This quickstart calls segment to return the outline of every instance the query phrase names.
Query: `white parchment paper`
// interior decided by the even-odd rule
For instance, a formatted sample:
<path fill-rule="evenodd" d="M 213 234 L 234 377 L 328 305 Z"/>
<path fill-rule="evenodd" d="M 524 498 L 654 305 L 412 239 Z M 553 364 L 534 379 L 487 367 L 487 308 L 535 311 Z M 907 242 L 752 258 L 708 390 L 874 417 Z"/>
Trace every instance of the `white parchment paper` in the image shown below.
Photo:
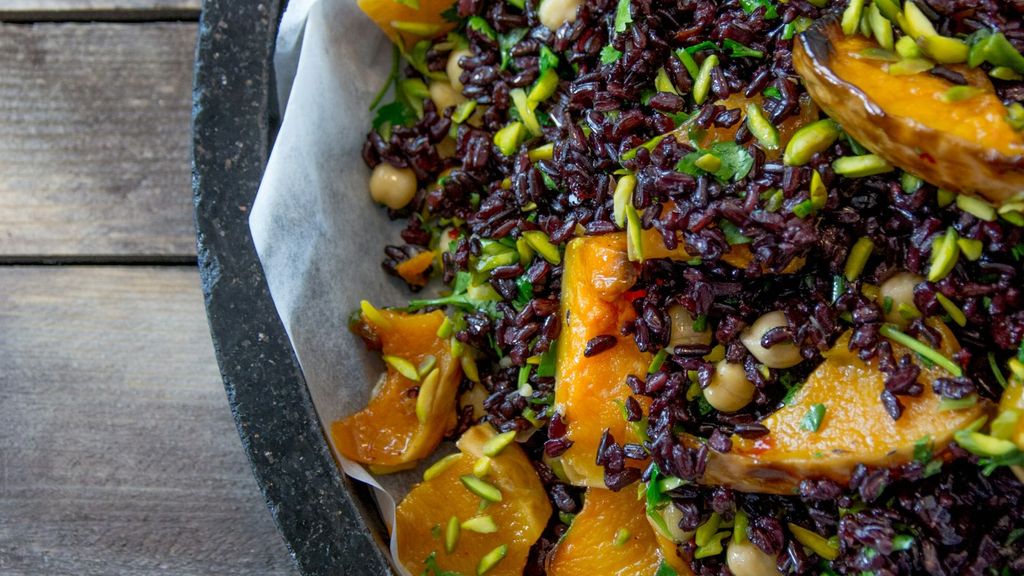
<path fill-rule="evenodd" d="M 321 422 L 327 425 L 364 407 L 383 366 L 347 328 L 348 316 L 364 298 L 378 306 L 403 305 L 410 295 L 398 281 L 385 275 L 380 266 L 383 245 L 399 243 L 400 223 L 390 222 L 383 211 L 371 201 L 367 188 L 369 172 L 361 158 L 361 148 L 372 117 L 367 107 L 390 72 L 391 47 L 387 39 L 351 0 L 293 0 L 281 23 L 275 59 L 283 121 L 250 217 L 250 229 L 275 304 L 296 353 Z M 421 470 L 374 479 L 366 470 L 335 452 L 345 473 L 374 487 L 386 525 L 393 527 L 395 504 L 421 475 Z M 396 558 L 396 539 L 391 540 L 392 555 Z M 396 560 L 397 570 L 409 574 Z"/>

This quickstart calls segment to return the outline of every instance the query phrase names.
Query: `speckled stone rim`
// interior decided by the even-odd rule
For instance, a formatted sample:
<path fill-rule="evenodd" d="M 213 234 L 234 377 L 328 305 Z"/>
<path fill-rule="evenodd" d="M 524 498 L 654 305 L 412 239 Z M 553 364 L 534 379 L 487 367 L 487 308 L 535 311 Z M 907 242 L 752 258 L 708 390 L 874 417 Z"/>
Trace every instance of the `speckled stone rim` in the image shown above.
<path fill-rule="evenodd" d="M 259 486 L 278 527 L 301 572 L 307 575 L 394 575 L 383 536 L 385 531 L 368 490 L 339 473 L 289 342 L 273 304 L 248 229 L 248 215 L 259 185 L 277 125 L 273 88 L 272 56 L 278 21 L 287 0 L 205 0 L 200 24 L 193 93 L 193 187 L 199 269 L 213 341 L 233 416 Z"/>

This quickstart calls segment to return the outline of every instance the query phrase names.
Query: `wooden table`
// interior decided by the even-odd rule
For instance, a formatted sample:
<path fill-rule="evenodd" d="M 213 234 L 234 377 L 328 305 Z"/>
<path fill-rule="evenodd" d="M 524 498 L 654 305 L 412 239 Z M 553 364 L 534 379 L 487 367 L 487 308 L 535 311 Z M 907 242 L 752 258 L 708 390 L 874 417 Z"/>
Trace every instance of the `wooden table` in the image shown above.
<path fill-rule="evenodd" d="M 295 574 L 295 570 L 253 480 L 233 424 L 212 351 L 195 264 L 195 240 L 191 210 L 189 128 L 192 65 L 200 0 L 0 0 L 0 575 L 187 574 Z"/>

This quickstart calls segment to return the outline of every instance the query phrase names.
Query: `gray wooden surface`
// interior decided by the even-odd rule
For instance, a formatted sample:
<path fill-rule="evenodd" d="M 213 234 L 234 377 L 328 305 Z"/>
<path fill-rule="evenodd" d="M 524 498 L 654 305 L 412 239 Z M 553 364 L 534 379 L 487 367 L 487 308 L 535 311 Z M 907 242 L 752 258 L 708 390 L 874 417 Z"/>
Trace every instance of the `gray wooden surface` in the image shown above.
<path fill-rule="evenodd" d="M 48 23 L 0 24 L 0 575 L 263 575 L 296 573 L 252 477 L 233 424 L 212 351 L 194 259 L 188 146 L 189 86 L 199 0 L 0 0 L 0 20 L 31 20 L 43 12 Z M 57 23 L 77 19 L 91 9 L 98 19 L 139 20 L 131 23 Z M 193 21 L 164 23 L 170 8 Z M 101 17 L 104 10 L 132 12 L 116 18 Z"/>

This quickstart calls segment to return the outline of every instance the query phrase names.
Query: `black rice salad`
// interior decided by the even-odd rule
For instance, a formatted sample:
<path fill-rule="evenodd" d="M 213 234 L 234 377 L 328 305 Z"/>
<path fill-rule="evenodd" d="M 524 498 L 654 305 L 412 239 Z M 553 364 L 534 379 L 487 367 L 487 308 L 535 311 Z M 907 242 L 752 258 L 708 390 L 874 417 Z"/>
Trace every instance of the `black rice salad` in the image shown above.
<path fill-rule="evenodd" d="M 556 513 L 530 555 L 526 574 L 545 574 L 547 558 L 583 503 L 583 492 L 550 464 L 572 444 L 564 435 L 568 422 L 553 408 L 554 374 L 535 365 L 550 360 L 567 318 L 559 314 L 565 245 L 575 238 L 626 233 L 635 272 L 628 292 L 634 313 L 611 334 L 588 341 L 585 355 L 598 356 L 614 346 L 633 346 L 658 358 L 652 371 L 629 375 L 624 418 L 647 426 L 639 443 L 604 434 L 596 458 L 608 489 L 637 491 L 642 483 L 663 487 L 652 496 L 687 540 L 676 543 L 695 575 L 750 575 L 719 546 L 709 548 L 707 534 L 728 525 L 774 561 L 781 574 L 1024 574 L 1024 455 L 1001 428 L 1018 412 L 995 406 L 1024 376 L 1024 205 L 1019 194 L 1005 201 L 944 189 L 878 156 L 812 98 L 793 62 L 800 35 L 831 25 L 880 45 L 863 58 L 885 60 L 900 91 L 896 66 L 925 64 L 917 72 L 968 90 L 964 67 L 980 70 L 1018 135 L 1024 127 L 1024 0 L 582 0 L 459 0 L 445 14 L 447 34 L 399 23 L 390 101 L 379 97 L 362 157 L 374 171 L 370 192 L 406 225 L 400 243 L 384 248 L 383 268 L 418 291 L 432 281 L 445 284 L 440 298 L 412 299 L 408 311 L 447 310 L 458 342 L 475 350 L 479 384 L 487 391 L 480 413 L 464 402 L 452 439 L 482 417 L 500 431 L 517 430 L 536 467 Z M 858 463 L 846 482 L 809 475 L 788 494 L 760 493 L 705 481 L 709 458 L 729 453 L 735 438 L 754 440 L 768 432 L 762 421 L 790 399 L 844 333 L 852 353 L 883 371 L 886 385 L 876 400 L 895 423 L 915 397 L 938 394 L 943 411 L 987 405 L 987 416 L 938 453 L 922 440 L 908 460 L 889 467 Z M 734 365 L 745 387 L 738 402 L 707 394 L 724 362 Z M 775 311 L 775 322 L 761 328 L 753 344 L 742 341 L 759 319 Z M 941 323 L 959 343 L 955 353 L 943 354 Z M 802 423 L 814 429 L 829 415 L 811 411 Z M 925 382 L 920 375 L 937 364 L 947 376 Z M 677 339 L 679 330 L 707 332 L 707 339 Z M 793 358 L 776 363 L 766 357 L 786 347 Z M 923 21 L 936 36 L 917 36 Z M 952 101 L 974 94 L 950 90 Z M 844 380 L 832 383 L 841 402 Z"/>

